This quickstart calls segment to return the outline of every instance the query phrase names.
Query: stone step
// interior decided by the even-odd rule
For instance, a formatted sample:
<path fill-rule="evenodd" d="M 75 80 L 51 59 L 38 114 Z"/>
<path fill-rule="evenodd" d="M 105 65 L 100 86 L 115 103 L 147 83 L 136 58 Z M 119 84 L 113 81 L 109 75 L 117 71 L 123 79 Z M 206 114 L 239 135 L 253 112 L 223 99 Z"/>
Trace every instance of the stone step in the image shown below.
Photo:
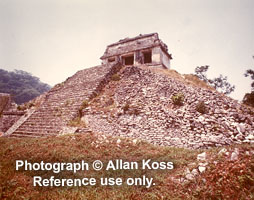
<path fill-rule="evenodd" d="M 20 127 L 25 127 L 23 126 L 30 127 L 38 127 L 36 126 L 40 127 L 42 126 L 45 127 L 52 127 L 56 126 L 56 127 L 65 125 L 67 123 L 63 123 L 63 120 L 62 122 L 60 121 L 50 121 L 43 120 L 39 121 L 28 121 L 21 125 Z"/>
<path fill-rule="evenodd" d="M 47 124 L 45 125 L 34 125 L 34 126 L 32 125 L 28 126 L 24 125 L 20 126 L 20 128 L 16 130 L 29 130 L 33 129 L 37 130 L 38 129 L 50 130 L 54 129 L 52 130 L 57 130 L 61 129 L 62 125 L 51 125 L 51 126 Z"/>
<path fill-rule="evenodd" d="M 59 134 L 38 134 L 40 133 L 32 134 L 27 134 L 25 133 L 21 134 L 17 134 L 14 133 L 8 137 L 22 138 L 27 137 L 38 138 L 45 137 L 56 136 Z"/>
<path fill-rule="evenodd" d="M 44 108 L 54 111 L 54 110 L 63 109 L 68 109 L 66 108 L 72 109 L 80 106 L 84 100 L 80 100 L 80 102 L 76 103 L 70 103 L 70 105 L 60 104 L 54 104 L 52 103 L 48 104 L 44 104 L 40 107 L 39 111 L 42 110 L 46 109 Z"/>
<path fill-rule="evenodd" d="M 15 133 L 12 134 L 8 137 L 17 138 L 22 138 L 26 137 L 39 138 L 40 138 L 44 136 L 36 135 L 31 135 L 21 134 L 23 135 L 19 134 L 13 134 Z M 44 137 L 46 137 L 45 135 Z"/>
<path fill-rule="evenodd" d="M 36 114 L 33 115 L 35 116 L 39 116 L 43 117 L 48 116 L 54 116 L 58 114 L 68 113 L 69 115 L 77 113 L 79 108 L 81 107 L 79 105 L 78 107 L 70 109 L 66 108 L 65 109 L 51 110 L 47 109 L 43 110 L 39 110 Z"/>
<path fill-rule="evenodd" d="M 13 124 L 12 127 L 11 127 L 6 131 L 4 135 L 7 136 L 11 135 L 14 132 L 22 125 L 28 120 L 26 119 L 30 119 L 28 118 L 32 116 L 35 111 L 35 109 L 33 108 L 29 110 L 28 110 L 26 114 L 25 114 L 21 117 L 20 118 L 20 119 Z"/>
<path fill-rule="evenodd" d="M 44 132 L 27 132 L 29 131 L 23 132 L 19 131 L 15 131 L 12 135 L 9 136 L 16 135 L 33 135 L 37 136 L 35 135 L 40 136 L 45 136 L 43 135 L 47 136 L 51 136 L 58 135 L 58 131 L 57 133 L 55 132 L 50 133 Z"/>
<path fill-rule="evenodd" d="M 78 133 L 88 133 L 86 132 L 92 133 L 93 131 L 88 128 L 80 128 L 78 131 Z"/>
<path fill-rule="evenodd" d="M 29 121 L 33 121 L 35 122 L 40 121 L 55 122 L 59 122 L 63 120 L 64 119 L 62 119 L 57 116 L 52 116 L 46 115 L 42 117 L 32 116 L 29 118 Z"/>
<path fill-rule="evenodd" d="M 13 137 L 39 136 L 52 135 L 57 135 L 68 123 L 71 120 L 76 116 L 77 116 L 79 108 L 81 107 L 84 100 L 90 99 L 95 92 L 97 93 L 101 91 L 105 85 L 109 81 L 109 77 L 113 74 L 119 69 L 119 65 L 112 65 L 108 65 L 96 66 L 96 67 L 79 71 L 75 75 L 68 79 L 63 83 L 50 90 L 47 94 L 45 100 L 39 108 L 21 124 L 20 124 L 18 128 L 13 131 Z M 83 132 L 91 132 L 90 130 L 85 128 L 80 130 Z"/>
<path fill-rule="evenodd" d="M 56 127 L 65 125 L 67 123 L 63 123 L 63 120 L 61 123 L 60 121 L 56 122 L 49 122 L 41 120 L 40 123 L 38 120 L 37 122 L 33 121 L 28 121 L 23 124 L 20 126 L 21 128 L 24 127 L 42 127 L 42 126 L 46 128 L 49 127 Z"/>
<path fill-rule="evenodd" d="M 57 128 L 53 127 L 46 127 L 48 128 L 44 127 L 35 127 L 37 128 L 33 127 L 23 127 L 25 128 L 20 128 L 15 132 L 19 131 L 20 132 L 24 132 L 28 131 L 29 133 L 29 131 L 36 132 L 42 132 L 40 131 L 47 132 L 59 132 L 61 129 L 61 127 Z"/>
<path fill-rule="evenodd" d="M 94 85 L 96 86 L 90 87 L 82 87 L 82 89 L 75 89 L 73 88 L 70 90 L 61 91 L 61 93 L 52 93 L 52 94 L 48 99 L 50 100 L 59 99 L 63 97 L 66 97 L 67 95 L 65 94 L 71 94 L 69 95 L 68 96 L 69 98 L 67 99 L 74 99 L 78 97 L 83 97 L 88 96 L 100 85 L 98 84 Z M 81 93 L 85 91 L 86 91 L 86 93 Z M 62 93 L 63 92 L 65 93 Z"/>
<path fill-rule="evenodd" d="M 63 98 L 67 99 L 66 98 L 65 96 L 63 97 L 56 98 L 54 99 L 50 99 L 50 102 L 49 99 L 46 103 L 45 101 L 45 105 L 50 104 L 48 103 L 58 105 L 63 105 L 67 104 L 68 106 L 67 101 L 68 99 L 70 101 L 68 102 L 76 103 L 77 99 L 82 100 L 88 99 L 89 97 L 92 93 L 90 94 L 85 96 L 79 97 L 73 97 L 73 100 L 72 98 L 68 98 L 67 100 L 63 101 Z M 61 102 L 58 101 L 61 100 Z"/>

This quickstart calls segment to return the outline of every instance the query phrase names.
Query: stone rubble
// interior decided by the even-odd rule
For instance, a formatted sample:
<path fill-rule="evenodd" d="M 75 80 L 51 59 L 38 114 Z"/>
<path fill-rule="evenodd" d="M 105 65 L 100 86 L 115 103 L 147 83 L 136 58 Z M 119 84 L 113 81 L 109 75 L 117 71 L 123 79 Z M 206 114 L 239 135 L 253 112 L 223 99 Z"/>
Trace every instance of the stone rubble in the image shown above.
<path fill-rule="evenodd" d="M 130 137 L 134 137 L 149 141 L 155 144 L 191 148 L 206 148 L 244 142 L 253 144 L 254 118 L 252 111 L 248 108 L 240 104 L 236 101 L 220 93 L 186 84 L 182 82 L 164 75 L 154 73 L 151 70 L 132 66 L 123 69 L 119 75 L 121 79 L 115 88 L 112 98 L 114 102 L 114 108 L 108 111 L 98 111 L 97 107 L 90 106 L 89 109 L 83 110 L 83 118 L 86 122 L 88 127 L 94 132 L 105 133 L 116 136 Z M 175 106 L 170 98 L 177 93 L 183 93 L 185 97 L 183 106 Z M 204 114 L 199 113 L 196 109 L 197 104 L 201 101 L 205 102 L 208 112 Z M 109 83 L 105 88 L 112 89 Z M 127 104 L 128 109 L 124 110 Z M 102 93 L 101 98 L 105 97 Z"/>
<path fill-rule="evenodd" d="M 195 181 L 201 174 L 206 172 L 207 168 L 208 170 L 212 164 L 217 165 L 218 163 L 217 159 L 221 156 L 225 161 L 228 160 L 232 162 L 236 162 L 239 158 L 240 154 L 242 156 L 246 155 L 250 156 L 254 156 L 254 151 L 248 152 L 250 151 L 239 150 L 239 148 L 223 148 L 217 153 L 219 154 L 212 154 L 208 157 L 206 152 L 197 155 L 196 163 L 192 163 L 188 165 L 189 166 L 184 169 L 183 176 L 182 174 L 179 178 L 173 175 L 171 175 L 170 180 L 176 183 L 181 184 L 189 183 L 191 181 Z M 193 170 L 190 170 L 190 166 L 194 166 L 195 167 L 191 169 Z M 202 156 L 202 161 L 200 164 L 200 159 Z M 203 179 L 204 183 L 207 180 Z M 216 156 L 218 155 L 219 157 Z"/>
<path fill-rule="evenodd" d="M 2 93 L 0 93 L 0 132 L 3 132 L 2 135 L 14 124 L 21 118 L 21 116 L 25 114 L 25 112 L 23 111 L 17 110 L 17 106 L 13 100 L 10 94 Z"/>
<path fill-rule="evenodd" d="M 63 134 L 70 131 L 72 133 L 76 132 L 81 133 L 91 132 L 116 136 L 136 138 L 160 145 L 190 148 L 194 149 L 243 143 L 254 143 L 254 119 L 253 110 L 222 94 L 212 90 L 201 88 L 169 76 L 165 74 L 157 73 L 151 70 L 154 66 L 140 66 L 142 67 L 128 66 L 124 67 L 119 64 L 108 64 L 82 70 L 62 83 L 57 85 L 46 94 L 43 103 L 25 120 L 15 128 L 11 129 L 8 133 L 11 137 L 37 137 Z M 86 128 L 68 128 L 70 121 L 82 115 L 81 121 L 86 124 Z M 184 94 L 185 98 L 182 106 L 175 105 L 172 100 L 172 96 L 180 93 Z M 207 112 L 203 114 L 197 111 L 197 106 L 202 100 L 206 106 Z M 117 81 L 111 80 L 112 75 L 117 73 L 121 80 Z M 87 106 L 82 109 L 82 105 L 85 100 L 89 102 Z M 102 106 L 102 110 L 97 108 Z"/>

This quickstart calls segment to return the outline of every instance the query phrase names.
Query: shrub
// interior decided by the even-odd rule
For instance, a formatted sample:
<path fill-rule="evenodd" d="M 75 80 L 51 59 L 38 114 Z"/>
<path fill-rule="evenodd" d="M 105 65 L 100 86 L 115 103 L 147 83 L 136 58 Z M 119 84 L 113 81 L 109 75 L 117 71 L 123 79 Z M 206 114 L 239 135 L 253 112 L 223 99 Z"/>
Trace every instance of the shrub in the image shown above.
<path fill-rule="evenodd" d="M 33 103 L 29 103 L 28 107 L 30 108 L 35 106 L 35 104 Z"/>
<path fill-rule="evenodd" d="M 183 105 L 184 99 L 185 98 L 183 94 L 181 93 L 177 93 L 177 94 L 172 96 L 172 100 L 175 105 Z"/>
<path fill-rule="evenodd" d="M 110 106 L 114 104 L 114 99 L 113 98 L 109 98 L 109 100 L 105 103 L 105 107 Z"/>
<path fill-rule="evenodd" d="M 68 106 L 70 104 L 70 100 L 66 100 L 65 102 L 65 106 Z"/>
<path fill-rule="evenodd" d="M 140 112 L 139 108 L 133 105 L 131 105 L 128 103 L 126 103 L 122 108 L 125 114 L 126 113 L 127 113 L 131 115 L 139 115 L 140 113 Z"/>
<path fill-rule="evenodd" d="M 82 108 L 79 108 L 78 111 L 78 116 L 80 119 L 83 115 Z"/>
<path fill-rule="evenodd" d="M 211 130 L 211 131 L 216 132 L 220 130 L 220 126 L 218 124 L 214 124 Z"/>
<path fill-rule="evenodd" d="M 26 107 L 23 105 L 18 105 L 17 108 L 17 110 L 22 111 L 26 110 Z"/>
<path fill-rule="evenodd" d="M 85 99 L 82 103 L 81 107 L 78 109 L 78 116 L 81 118 L 83 116 L 83 112 L 82 112 L 84 108 L 88 107 L 89 106 L 89 102 L 86 100 Z"/>
<path fill-rule="evenodd" d="M 69 121 L 68 125 L 74 127 L 84 127 L 85 129 L 86 125 L 85 122 L 82 121 L 80 117 L 77 117 L 73 119 L 74 120 Z"/>
<path fill-rule="evenodd" d="M 97 96 L 100 94 L 95 91 L 93 91 L 92 96 L 91 94 L 90 100 L 97 97 Z"/>
<path fill-rule="evenodd" d="M 198 104 L 196 106 L 196 111 L 198 111 L 200 113 L 204 114 L 208 112 L 208 110 L 204 102 L 202 101 L 198 102 Z"/>
<path fill-rule="evenodd" d="M 250 106 L 254 107 L 254 91 L 250 93 L 246 93 L 243 100 L 243 103 Z"/>
<path fill-rule="evenodd" d="M 139 115 L 140 113 L 139 109 L 138 108 L 134 108 L 131 113 L 131 114 L 135 115 Z"/>
<path fill-rule="evenodd" d="M 120 80 L 120 76 L 118 74 L 114 74 L 113 76 L 112 74 L 112 80 L 115 81 L 119 81 Z"/>
<path fill-rule="evenodd" d="M 126 103 L 123 108 L 124 113 L 125 112 L 129 110 L 130 106 L 128 103 Z"/>
<path fill-rule="evenodd" d="M 82 109 L 88 107 L 89 106 L 89 102 L 86 100 L 85 99 L 82 103 Z"/>

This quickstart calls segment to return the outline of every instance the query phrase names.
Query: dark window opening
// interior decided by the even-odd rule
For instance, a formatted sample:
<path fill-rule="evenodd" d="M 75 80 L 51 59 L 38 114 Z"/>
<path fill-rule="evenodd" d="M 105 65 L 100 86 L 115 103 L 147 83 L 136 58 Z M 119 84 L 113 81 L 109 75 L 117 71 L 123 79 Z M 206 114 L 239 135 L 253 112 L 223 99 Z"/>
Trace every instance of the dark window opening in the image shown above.
<path fill-rule="evenodd" d="M 134 55 L 130 55 L 132 56 L 128 56 L 124 57 L 124 65 L 133 65 L 134 63 Z"/>
<path fill-rule="evenodd" d="M 108 62 L 114 62 L 115 61 L 115 57 L 111 58 L 108 58 Z"/>
<path fill-rule="evenodd" d="M 151 63 L 152 61 L 152 54 L 150 50 L 149 52 L 145 52 L 143 53 L 144 57 L 144 63 Z"/>

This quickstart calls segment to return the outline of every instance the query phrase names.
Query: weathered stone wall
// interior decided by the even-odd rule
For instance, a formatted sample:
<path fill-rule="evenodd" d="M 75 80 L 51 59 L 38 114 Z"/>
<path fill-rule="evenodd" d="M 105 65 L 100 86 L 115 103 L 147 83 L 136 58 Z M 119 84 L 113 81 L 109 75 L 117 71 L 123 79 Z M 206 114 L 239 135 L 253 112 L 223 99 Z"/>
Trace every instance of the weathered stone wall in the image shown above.
<path fill-rule="evenodd" d="M 160 53 L 161 55 L 161 51 L 160 47 L 156 47 L 152 49 L 152 60 L 154 64 L 161 64 L 161 57 Z"/>
<path fill-rule="evenodd" d="M 4 133 L 5 132 L 17 121 L 18 121 L 20 117 L 24 114 L 26 113 L 22 111 L 5 111 L 0 118 L 0 132 Z"/>
<path fill-rule="evenodd" d="M 104 89 L 111 91 L 114 89 L 114 95 L 111 97 L 114 103 L 112 108 L 98 110 L 97 107 L 92 105 L 85 110 L 83 119 L 92 131 L 119 136 L 141 138 L 156 144 L 182 147 L 195 148 L 226 145 L 228 144 L 245 142 L 249 143 L 254 141 L 253 130 L 254 132 L 254 119 L 253 112 L 249 109 L 236 101 L 217 92 L 204 89 L 192 86 L 168 77 L 169 76 L 154 73 L 147 69 L 143 69 L 136 67 L 127 67 L 120 74 L 121 79 L 114 88 L 111 83 Z M 185 96 L 184 104 L 181 106 L 174 105 L 172 101 L 172 96 L 182 92 Z M 204 102 L 207 109 L 207 113 L 203 114 L 197 111 L 197 105 L 200 101 Z M 96 101 L 102 101 L 106 94 L 102 94 Z"/>
<path fill-rule="evenodd" d="M 10 94 L 0 93 L 0 116 L 4 110 L 8 110 L 10 108 L 11 104 L 11 98 Z"/>
<path fill-rule="evenodd" d="M 170 58 L 164 53 L 166 52 L 161 51 L 160 54 L 161 62 L 164 66 L 165 67 L 169 69 L 170 69 Z"/>
<path fill-rule="evenodd" d="M 116 43 L 108 46 L 103 56 L 104 57 L 108 57 L 112 56 L 125 54 L 129 52 L 133 52 L 139 50 L 152 47 L 156 45 L 158 46 L 158 43 L 155 43 L 156 40 L 158 40 L 158 35 L 154 35 L 152 33 L 149 37 L 139 38 L 141 36 L 139 36 L 128 41 L 128 38 L 124 43 L 124 40 L 121 42 Z"/>
<path fill-rule="evenodd" d="M 17 111 L 15 106 L 14 105 L 15 103 L 13 102 L 10 94 L 0 93 L 0 129 L 1 135 L 9 129 L 24 113 L 25 112 L 21 112 Z"/>
<path fill-rule="evenodd" d="M 107 46 L 106 50 L 104 54 L 101 58 L 102 59 L 102 63 L 107 63 L 112 61 L 112 59 L 114 60 L 118 60 L 123 64 L 125 65 L 124 61 L 124 57 L 129 56 L 134 56 L 134 60 L 133 64 L 135 65 L 139 65 L 144 64 L 144 58 L 143 53 L 146 51 L 151 51 L 152 57 L 152 63 L 155 65 L 163 64 L 164 67 L 169 68 L 170 66 L 170 61 L 171 57 L 168 53 L 167 45 L 162 42 L 159 38 L 157 32 L 152 34 L 140 35 L 136 37 L 132 38 L 128 38 L 121 40 L 118 42 Z"/>

